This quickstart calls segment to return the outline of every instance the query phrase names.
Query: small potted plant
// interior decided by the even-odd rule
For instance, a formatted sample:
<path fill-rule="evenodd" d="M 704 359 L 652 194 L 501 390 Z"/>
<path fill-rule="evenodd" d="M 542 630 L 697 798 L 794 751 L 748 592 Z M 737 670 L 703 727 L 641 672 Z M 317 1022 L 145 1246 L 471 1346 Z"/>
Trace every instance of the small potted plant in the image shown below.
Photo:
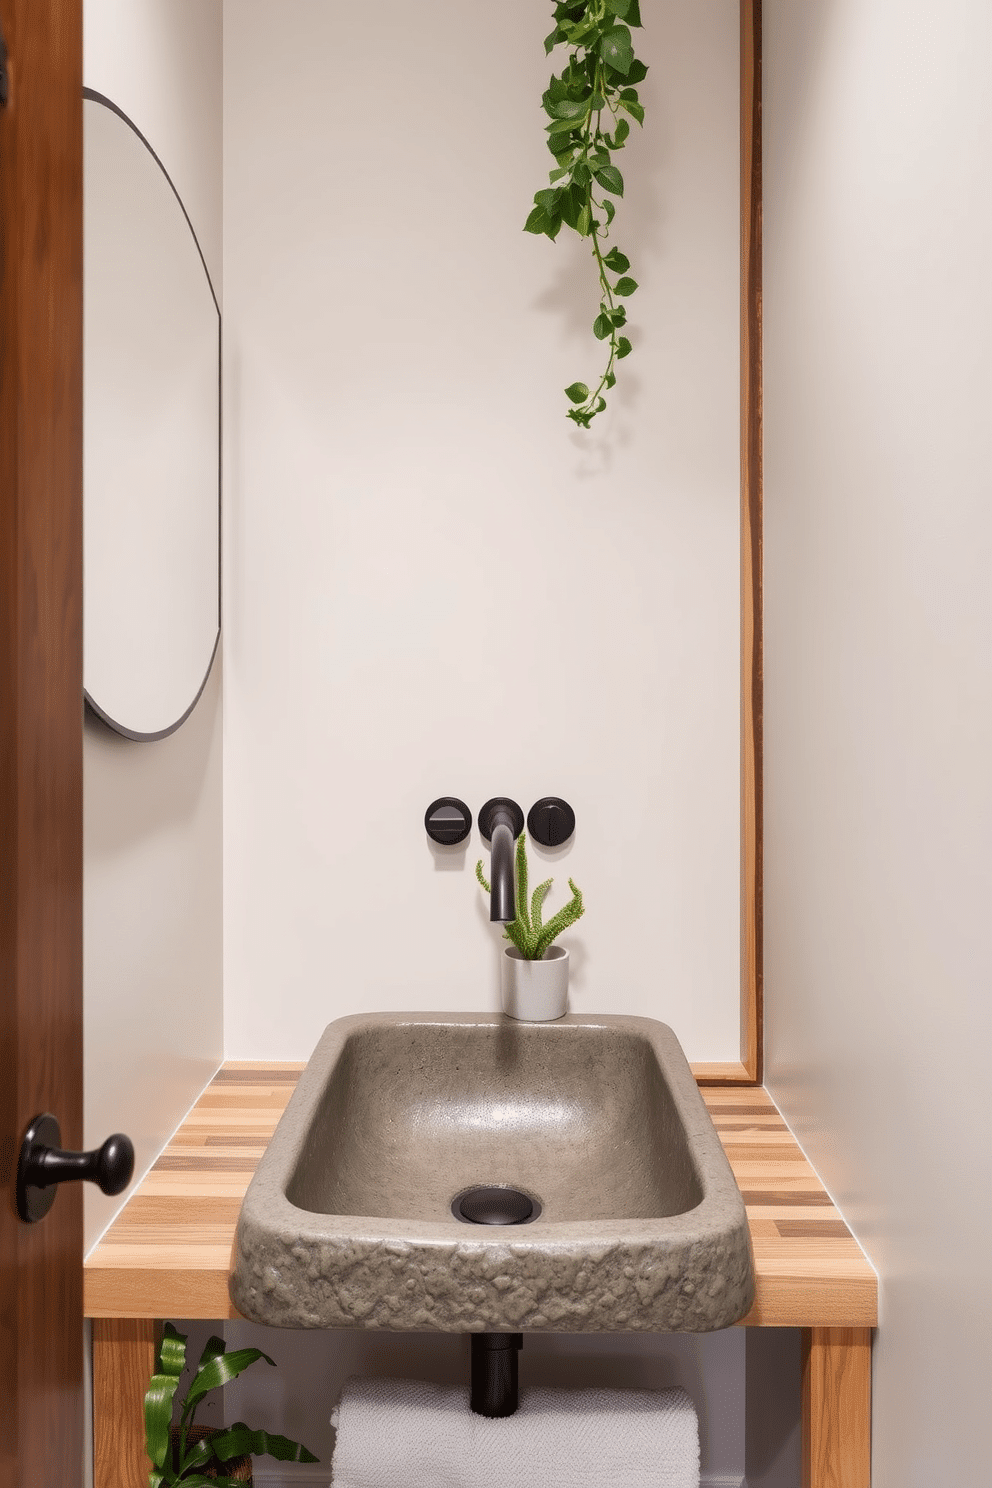
<path fill-rule="evenodd" d="M 268 1455 L 281 1461 L 314 1462 L 319 1460 L 303 1446 L 282 1436 L 251 1429 L 240 1422 L 231 1427 L 216 1430 L 194 1424 L 195 1409 L 206 1393 L 229 1382 L 261 1358 L 271 1365 L 275 1362 L 258 1349 L 249 1348 L 226 1352 L 226 1342 L 214 1336 L 208 1340 L 184 1399 L 180 1400 L 179 1424 L 172 1426 L 175 1397 L 186 1360 L 187 1335 L 179 1334 L 171 1323 L 166 1323 L 153 1374 L 145 1398 L 146 1450 L 153 1466 L 149 1476 L 149 1488 L 170 1488 L 181 1483 L 186 1488 L 215 1488 L 222 1484 L 252 1484 L 251 1455 Z"/>
<path fill-rule="evenodd" d="M 516 918 L 504 928 L 504 937 L 512 943 L 503 952 L 501 981 L 503 1010 L 510 1016 L 525 1021 L 550 1021 L 562 1017 L 567 1010 L 568 984 L 568 950 L 553 943 L 557 937 L 584 913 L 582 893 L 570 877 L 571 900 L 546 923 L 542 919 L 544 900 L 554 881 L 550 877 L 535 888 L 528 904 L 528 870 L 524 832 L 517 838 L 515 886 Z M 487 894 L 491 889 L 483 874 L 483 865 L 480 859 L 476 866 L 476 877 Z"/>

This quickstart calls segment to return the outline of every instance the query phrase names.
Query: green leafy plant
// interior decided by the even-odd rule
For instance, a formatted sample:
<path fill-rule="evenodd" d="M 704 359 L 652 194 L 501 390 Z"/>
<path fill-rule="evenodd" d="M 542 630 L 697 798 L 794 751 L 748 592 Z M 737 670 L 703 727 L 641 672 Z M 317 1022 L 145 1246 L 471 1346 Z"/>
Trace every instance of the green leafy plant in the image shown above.
<path fill-rule="evenodd" d="M 628 273 L 630 261 L 617 247 L 603 251 L 616 210 L 613 197 L 622 197 L 625 183 L 612 155 L 623 148 L 630 132 L 629 117 L 643 124 L 644 111 L 635 86 L 646 76 L 648 68 L 634 56 L 630 27 L 641 27 L 639 0 L 561 0 L 554 7 L 555 28 L 544 41 L 547 55 L 562 42 L 569 48 L 569 60 L 561 73 L 552 77 L 542 101 L 551 121 L 547 128 L 548 146 L 557 164 L 549 175 L 550 187 L 537 193 L 524 230 L 555 239 L 563 224 L 591 242 L 602 298 L 592 330 L 597 340 L 609 342 L 607 365 L 593 391 L 583 382 L 574 382 L 564 391 L 572 405 L 566 416 L 585 429 L 606 406 L 604 394 L 616 384 L 615 363 L 631 353 L 631 342 L 619 332 L 626 323 L 626 306 L 620 302 L 633 294 L 639 285 Z"/>
<path fill-rule="evenodd" d="M 528 870 L 524 832 L 517 838 L 515 888 L 516 919 L 505 926 L 504 938 L 510 940 L 524 958 L 530 960 L 540 959 L 557 937 L 584 913 L 584 906 L 581 892 L 570 877 L 569 883 L 573 898 L 545 924 L 541 923 L 544 900 L 554 881 L 551 877 L 536 887 L 528 907 Z M 491 892 L 490 885 L 484 877 L 482 859 L 476 864 L 476 877 L 487 894 Z"/>
<path fill-rule="evenodd" d="M 149 1488 L 169 1488 L 178 1483 L 190 1488 L 217 1488 L 218 1484 L 235 1484 L 237 1480 L 223 1473 L 224 1465 L 246 1454 L 270 1456 L 282 1461 L 317 1462 L 317 1458 L 302 1446 L 282 1436 L 251 1429 L 240 1422 L 204 1440 L 189 1442 L 189 1435 L 197 1405 L 208 1392 L 229 1382 L 261 1358 L 271 1365 L 275 1362 L 258 1349 L 248 1348 L 226 1353 L 226 1342 L 214 1336 L 208 1340 L 181 1407 L 177 1459 L 174 1463 L 170 1431 L 177 1388 L 185 1365 L 187 1336 L 178 1333 L 172 1324 L 167 1322 L 156 1360 L 156 1369 L 145 1396 L 146 1450 L 154 1466 L 149 1475 Z"/>

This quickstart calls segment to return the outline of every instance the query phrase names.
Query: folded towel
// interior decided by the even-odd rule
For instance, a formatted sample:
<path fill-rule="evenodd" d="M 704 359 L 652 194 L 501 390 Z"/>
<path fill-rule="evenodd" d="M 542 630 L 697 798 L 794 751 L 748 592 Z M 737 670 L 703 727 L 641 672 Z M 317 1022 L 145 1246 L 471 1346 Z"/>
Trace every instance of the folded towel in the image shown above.
<path fill-rule="evenodd" d="M 331 1421 L 338 1431 L 333 1460 L 333 1488 L 649 1488 L 699 1488 L 698 1423 L 693 1403 L 682 1389 L 646 1390 L 524 1388 L 515 1415 L 494 1420 L 471 1413 L 468 1387 L 443 1387 L 420 1381 L 353 1377 L 346 1382 Z"/>

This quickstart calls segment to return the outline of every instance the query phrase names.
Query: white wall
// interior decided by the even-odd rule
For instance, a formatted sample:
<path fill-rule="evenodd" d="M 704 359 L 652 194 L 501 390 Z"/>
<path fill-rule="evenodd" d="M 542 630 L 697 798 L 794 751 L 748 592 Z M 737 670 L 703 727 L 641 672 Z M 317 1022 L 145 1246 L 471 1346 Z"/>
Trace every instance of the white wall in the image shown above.
<path fill-rule="evenodd" d="M 84 1026 L 85 1140 L 91 1147 L 119 1129 L 133 1137 L 138 1178 L 147 1168 L 223 1057 L 221 937 L 221 681 L 219 660 L 191 719 L 174 735 L 157 743 L 136 744 L 112 733 L 93 717 L 87 717 L 84 744 Z M 220 0 L 86 0 L 84 11 L 84 83 L 115 101 L 149 139 L 185 202 L 219 295 L 222 270 L 221 178 L 222 78 L 222 13 Z M 86 1244 L 91 1246 L 125 1200 L 105 1198 L 88 1184 L 86 1196 Z"/>
<path fill-rule="evenodd" d="M 767 1084 L 880 1272 L 882 1322 L 875 1342 L 874 1488 L 988 1483 L 988 1342 L 992 1329 L 987 1253 L 992 1222 L 992 1146 L 987 1097 L 992 991 L 992 684 L 992 489 L 988 436 L 992 389 L 992 213 L 988 188 L 992 110 L 986 63 L 992 51 L 992 9 L 974 0 L 813 0 L 765 2 L 765 742 L 765 995 Z"/>
<path fill-rule="evenodd" d="M 476 812 L 491 794 L 511 794 L 525 809 L 548 792 L 567 797 L 579 817 L 573 847 L 538 866 L 556 874 L 555 905 L 571 874 L 586 893 L 587 916 L 571 934 L 573 1008 L 647 1013 L 673 1023 L 691 1059 L 739 1058 L 738 18 L 725 2 L 652 4 L 639 50 L 653 69 L 644 87 L 649 123 L 622 158 L 630 186 L 615 233 L 643 287 L 630 304 L 635 346 L 601 426 L 585 436 L 564 418 L 563 386 L 599 365 L 590 327 L 599 298 L 587 247 L 527 236 L 521 226 L 550 166 L 539 99 L 551 69 L 541 46 L 547 20 L 526 0 L 489 6 L 389 0 L 371 9 L 311 0 L 239 0 L 225 8 L 226 597 L 225 710 L 225 1045 L 228 1056 L 307 1056 L 328 1020 L 364 1008 L 495 1008 L 499 931 L 489 925 L 472 867 L 483 849 L 476 829 L 465 851 L 431 856 L 422 821 L 433 797 L 456 793 Z"/>

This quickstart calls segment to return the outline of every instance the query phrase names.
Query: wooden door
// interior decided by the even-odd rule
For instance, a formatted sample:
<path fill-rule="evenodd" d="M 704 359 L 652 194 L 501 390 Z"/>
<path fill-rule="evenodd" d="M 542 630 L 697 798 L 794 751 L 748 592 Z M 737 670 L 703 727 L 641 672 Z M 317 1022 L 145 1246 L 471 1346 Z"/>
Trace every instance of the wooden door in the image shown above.
<path fill-rule="evenodd" d="M 0 0 L 0 20 L 9 53 L 9 100 L 0 111 L 0 1180 L 0 1354 L 3 1382 L 0 1441 L 0 1488 L 77 1488 L 82 1480 L 82 1198 L 79 1184 L 64 1185 L 50 1214 L 38 1224 L 22 1224 L 14 1211 L 14 1182 L 20 1137 L 32 1116 L 50 1110 L 59 1120 L 65 1146 L 82 1146 L 82 51 L 81 0 Z"/>

